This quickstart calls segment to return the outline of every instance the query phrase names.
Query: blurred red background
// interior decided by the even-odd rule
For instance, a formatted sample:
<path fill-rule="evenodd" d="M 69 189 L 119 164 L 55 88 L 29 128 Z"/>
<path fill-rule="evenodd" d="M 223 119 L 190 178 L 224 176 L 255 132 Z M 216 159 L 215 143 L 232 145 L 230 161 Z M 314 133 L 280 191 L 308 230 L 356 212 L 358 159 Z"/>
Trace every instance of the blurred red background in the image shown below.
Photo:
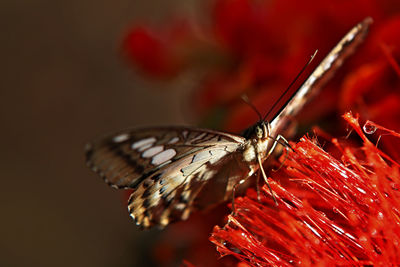
<path fill-rule="evenodd" d="M 1 108 L 3 150 L 1 161 L 3 183 L 0 204 L 2 208 L 0 266 L 80 265 L 85 266 L 136 266 L 161 264 L 156 258 L 173 258 L 165 263 L 175 263 L 175 256 L 168 256 L 168 249 L 154 249 L 154 244 L 176 237 L 176 247 L 188 247 L 192 242 L 170 234 L 178 229 L 173 227 L 160 235 L 158 231 L 140 232 L 129 218 L 121 194 L 108 187 L 85 167 L 83 155 L 84 144 L 97 136 L 123 128 L 149 125 L 196 124 L 236 131 L 255 122 L 256 116 L 237 96 L 246 92 L 261 112 L 265 112 L 274 99 L 290 82 L 315 49 L 320 49 L 315 65 L 350 28 L 366 16 L 372 16 L 375 22 L 367 42 L 338 73 L 318 98 L 299 116 L 303 132 L 316 125 L 335 133 L 339 116 L 350 108 L 386 127 L 399 130 L 398 64 L 399 60 L 399 4 L 395 1 L 341 1 L 316 3 L 312 1 L 199 1 L 120 1 L 91 3 L 87 1 L 42 1 L 2 2 L 0 19 L 6 27 L 1 44 L 3 55 L 2 103 Z M 203 225 L 188 224 L 182 234 L 190 235 Z M 208 235 L 206 226 L 201 239 L 207 241 Z M 214 249 L 210 243 L 208 251 Z"/>

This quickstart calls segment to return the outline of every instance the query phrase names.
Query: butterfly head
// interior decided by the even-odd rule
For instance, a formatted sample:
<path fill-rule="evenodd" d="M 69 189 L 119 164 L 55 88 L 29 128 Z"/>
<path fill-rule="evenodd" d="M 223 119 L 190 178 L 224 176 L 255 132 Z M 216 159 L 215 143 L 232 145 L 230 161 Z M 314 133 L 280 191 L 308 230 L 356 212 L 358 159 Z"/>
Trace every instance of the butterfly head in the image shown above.
<path fill-rule="evenodd" d="M 269 123 L 265 121 L 259 121 L 254 125 L 245 130 L 241 135 L 247 139 L 252 139 L 263 140 L 268 138 L 269 137 L 270 129 L 269 130 L 270 126 Z"/>

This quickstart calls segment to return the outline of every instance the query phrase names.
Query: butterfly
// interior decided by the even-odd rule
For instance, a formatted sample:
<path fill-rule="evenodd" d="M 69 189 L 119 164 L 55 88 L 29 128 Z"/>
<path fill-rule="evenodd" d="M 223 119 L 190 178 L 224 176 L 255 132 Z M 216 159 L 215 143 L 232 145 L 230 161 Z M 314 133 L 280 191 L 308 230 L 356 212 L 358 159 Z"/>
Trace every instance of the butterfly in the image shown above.
<path fill-rule="evenodd" d="M 115 188 L 133 190 L 128 202 L 128 210 L 135 222 L 143 228 L 149 228 L 156 225 L 163 227 L 174 221 L 187 219 L 193 211 L 229 199 L 234 191 L 236 186 L 260 170 L 266 183 L 269 184 L 262 163 L 271 155 L 278 144 L 286 145 L 287 141 L 280 134 L 287 125 L 287 118 L 296 115 L 306 103 L 333 74 L 364 39 L 372 20 L 367 18 L 349 31 L 324 59 L 302 85 L 281 108 L 269 123 L 263 118 L 253 126 L 244 131 L 242 136 L 213 130 L 188 127 L 165 127 L 125 130 L 87 145 L 86 150 L 87 165 L 110 185 Z"/>

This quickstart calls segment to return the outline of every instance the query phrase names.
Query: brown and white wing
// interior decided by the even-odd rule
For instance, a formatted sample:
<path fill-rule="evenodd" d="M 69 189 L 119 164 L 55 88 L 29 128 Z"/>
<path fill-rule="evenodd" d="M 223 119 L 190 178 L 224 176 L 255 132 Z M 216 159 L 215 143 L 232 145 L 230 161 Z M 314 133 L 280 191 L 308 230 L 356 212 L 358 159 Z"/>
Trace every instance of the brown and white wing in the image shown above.
<path fill-rule="evenodd" d="M 275 136 L 281 132 L 285 127 L 287 122 L 286 118 L 295 116 L 312 97 L 319 92 L 320 88 L 325 85 L 327 81 L 331 79 L 338 68 L 343 64 L 344 60 L 354 53 L 355 49 L 362 43 L 368 33 L 369 27 L 372 22 L 372 18 L 368 17 L 351 29 L 330 52 L 291 98 L 282 108 L 272 120 L 270 124 L 271 132 L 271 136 Z"/>
<path fill-rule="evenodd" d="M 110 185 L 116 188 L 133 189 L 128 205 L 129 211 L 137 224 L 145 228 L 155 225 L 165 226 L 171 221 L 187 218 L 190 213 L 193 202 L 196 196 L 208 182 L 218 171 L 219 166 L 227 160 L 242 147 L 245 139 L 239 136 L 208 130 L 179 127 L 171 127 L 167 128 L 155 128 L 124 131 L 88 145 L 86 150 L 87 164 L 96 172 Z"/>

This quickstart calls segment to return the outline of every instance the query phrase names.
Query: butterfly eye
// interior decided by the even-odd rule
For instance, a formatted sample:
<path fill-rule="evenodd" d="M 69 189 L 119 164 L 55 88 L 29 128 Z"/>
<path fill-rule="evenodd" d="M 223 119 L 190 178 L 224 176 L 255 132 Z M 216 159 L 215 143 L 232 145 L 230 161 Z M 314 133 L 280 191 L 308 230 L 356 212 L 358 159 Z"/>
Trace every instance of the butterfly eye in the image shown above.
<path fill-rule="evenodd" d="M 255 130 L 257 138 L 262 138 L 263 136 L 263 129 L 262 131 L 261 127 L 257 126 Z"/>

